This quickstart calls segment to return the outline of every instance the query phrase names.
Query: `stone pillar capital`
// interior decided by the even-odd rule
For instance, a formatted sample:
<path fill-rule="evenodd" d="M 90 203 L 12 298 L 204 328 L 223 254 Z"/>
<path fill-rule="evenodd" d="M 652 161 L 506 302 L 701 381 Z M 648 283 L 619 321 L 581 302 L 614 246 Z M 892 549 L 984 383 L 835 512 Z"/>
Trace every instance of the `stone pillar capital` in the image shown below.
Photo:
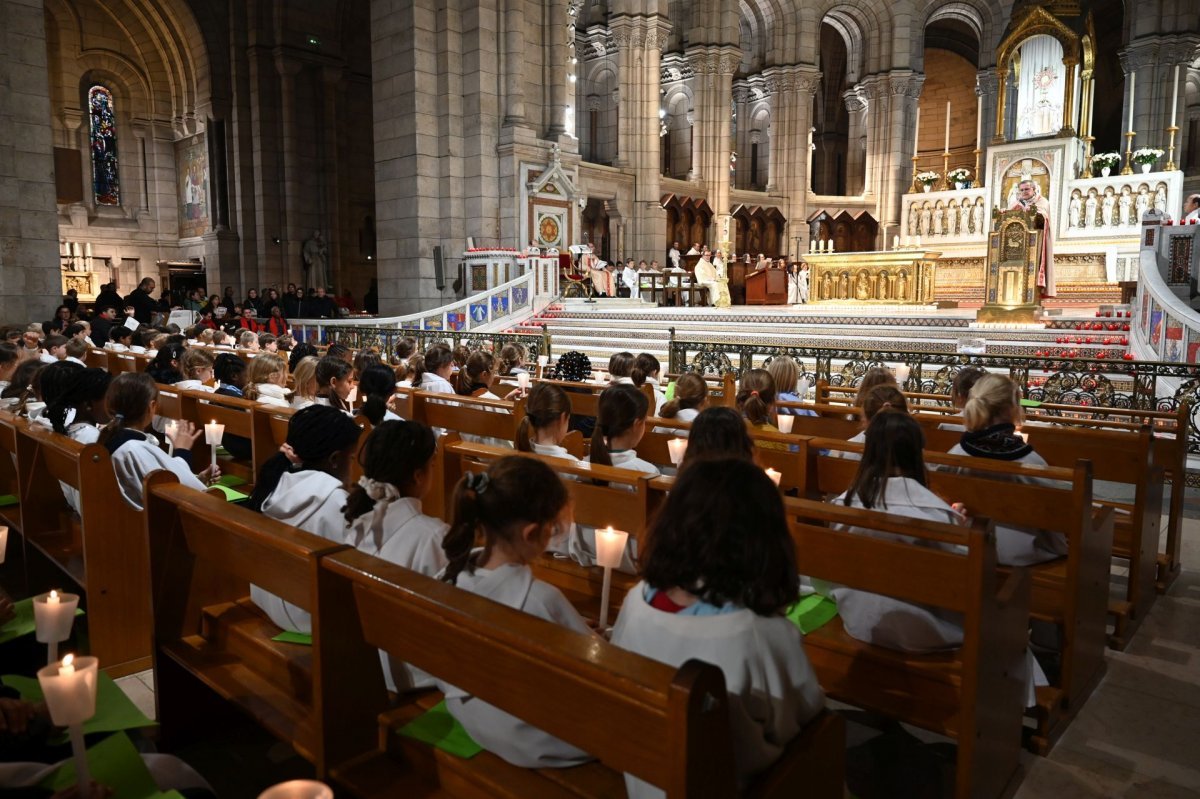
<path fill-rule="evenodd" d="M 997 91 L 999 84 L 999 79 L 994 68 L 990 68 L 985 70 L 980 70 L 977 74 L 975 92 L 976 96 L 989 96 L 993 94 Z"/>
<path fill-rule="evenodd" d="M 858 87 L 853 87 L 843 92 L 842 96 L 848 112 L 853 113 L 865 110 L 868 104 L 866 98 L 859 93 Z"/>

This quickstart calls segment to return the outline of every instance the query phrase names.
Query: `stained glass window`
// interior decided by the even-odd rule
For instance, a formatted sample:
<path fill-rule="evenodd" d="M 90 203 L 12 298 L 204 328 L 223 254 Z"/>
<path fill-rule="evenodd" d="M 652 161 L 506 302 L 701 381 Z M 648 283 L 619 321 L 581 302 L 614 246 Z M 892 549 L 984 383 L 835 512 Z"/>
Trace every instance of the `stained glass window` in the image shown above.
<path fill-rule="evenodd" d="M 92 155 L 94 200 L 98 205 L 120 205 L 120 196 L 116 123 L 112 93 L 102 85 L 91 86 L 88 95 L 88 106 L 90 121 L 90 139 Z"/>

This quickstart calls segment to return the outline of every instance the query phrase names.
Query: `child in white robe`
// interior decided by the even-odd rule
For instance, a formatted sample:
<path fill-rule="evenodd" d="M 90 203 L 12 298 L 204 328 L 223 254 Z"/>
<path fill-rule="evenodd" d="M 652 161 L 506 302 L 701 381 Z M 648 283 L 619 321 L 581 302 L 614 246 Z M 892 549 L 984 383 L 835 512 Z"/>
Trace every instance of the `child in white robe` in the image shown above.
<path fill-rule="evenodd" d="M 631 374 L 634 385 L 640 388 L 648 383 L 652 388 L 654 395 L 654 406 L 652 410 L 652 415 L 659 416 L 662 407 L 666 401 L 665 392 L 660 383 L 661 365 L 657 358 L 651 354 L 643 352 L 636 356 Z"/>
<path fill-rule="evenodd" d="M 219 467 L 209 466 L 196 475 L 192 472 L 191 448 L 203 431 L 187 421 L 179 421 L 171 437 L 175 457 L 170 457 L 163 451 L 157 438 L 146 431 L 151 425 L 156 413 L 158 391 L 154 380 L 146 373 L 122 373 L 112 380 L 104 400 L 112 421 L 99 433 L 97 441 L 110 452 L 120 491 L 125 500 L 140 511 L 143 506 L 143 480 L 149 473 L 162 469 L 169 470 L 179 478 L 181 484 L 203 492 L 209 483 L 220 475 Z"/>
<path fill-rule="evenodd" d="M 343 513 L 347 525 L 346 542 L 367 553 L 431 577 L 440 573 L 447 563 L 442 544 L 449 525 L 422 513 L 422 501 L 433 485 L 433 460 L 436 450 L 436 440 L 431 429 L 422 423 L 397 420 L 380 422 L 364 443 L 360 458 L 364 474 L 349 491 Z M 380 652 L 387 688 L 393 691 L 433 686 L 432 678 L 407 664 L 391 663 L 387 654 Z M 384 366 L 374 366 L 364 371 L 363 384 L 372 369 L 391 370 Z"/>
<path fill-rule="evenodd" d="M 254 490 L 246 504 L 250 509 L 337 543 L 345 543 L 346 525 L 342 512 L 347 498 L 345 486 L 361 430 L 347 414 L 326 406 L 315 405 L 296 412 L 289 422 L 287 440 L 284 446 L 261 466 Z M 288 632 L 311 633 L 310 613 L 252 584 L 251 599 L 277 625 Z"/>
<path fill-rule="evenodd" d="M 762 469 L 742 459 L 700 459 L 684 468 L 650 531 L 640 564 L 643 578 L 626 597 L 611 640 L 616 645 L 676 667 L 694 658 L 720 667 L 725 677 L 737 777 L 742 785 L 776 761 L 788 743 L 824 707 L 824 696 L 804 650 L 802 632 L 783 613 L 797 599 L 799 586 L 794 550 L 780 493 Z M 664 796 L 662 790 L 626 774 L 627 794 L 633 799 Z"/>
<path fill-rule="evenodd" d="M 175 388 L 186 390 L 195 390 L 207 392 L 215 392 L 215 387 L 206 383 L 214 379 L 214 357 L 210 352 L 199 348 L 188 348 L 180 360 L 180 370 L 184 378 L 174 384 Z"/>
<path fill-rule="evenodd" d="M 502 399 L 490 390 L 494 376 L 495 360 L 492 354 L 477 350 L 470 354 L 458 372 L 456 393 L 460 395 L 495 400 Z M 513 448 L 513 442 L 506 439 L 464 433 L 461 437 L 464 441 L 509 449 Z M 504 400 L 514 400 L 521 396 L 521 389 L 517 388 L 506 393 Z M 508 414 L 508 410 L 501 407 L 488 407 L 488 412 Z"/>
<path fill-rule="evenodd" d="M 708 403 L 709 395 L 707 383 L 699 375 L 689 372 L 682 375 L 676 380 L 673 398 L 663 403 L 657 412 L 659 417 L 683 423 L 692 423 Z M 656 427 L 654 432 L 678 437 L 687 438 L 690 430 L 680 430 L 664 427 Z"/>
<path fill-rule="evenodd" d="M 255 400 L 261 404 L 279 407 L 289 407 L 290 403 L 289 397 L 290 393 L 287 388 L 287 362 L 280 356 L 269 353 L 261 353 L 250 361 L 245 380 L 244 395 L 246 399 Z"/>
<path fill-rule="evenodd" d="M 315 370 L 315 378 L 317 383 L 316 404 L 326 405 L 350 415 L 352 411 L 349 398 L 354 387 L 353 366 L 339 357 L 326 355 L 317 362 Z"/>
<path fill-rule="evenodd" d="M 649 401 L 641 390 L 631 385 L 615 384 L 608 387 L 600 396 L 588 460 L 593 464 L 636 471 L 657 476 L 661 473 L 656 466 L 638 457 L 635 448 L 644 435 L 649 411 Z M 571 558 L 585 567 L 596 563 L 595 529 L 590 526 L 577 525 L 570 538 L 569 551 Z M 631 536 L 627 542 L 619 570 L 628 573 L 636 573 L 637 541 Z"/>
<path fill-rule="evenodd" d="M 541 555 L 554 532 L 569 521 L 570 507 L 564 484 L 545 463 L 528 457 L 512 456 L 495 461 L 485 473 L 467 473 L 454 490 L 452 525 L 443 542 L 449 563 L 441 579 L 465 590 L 579 632 L 591 634 L 586 622 L 556 588 L 535 578 L 528 564 Z M 439 681 L 449 710 L 477 743 L 510 763 L 523 767 L 571 767 L 591 758 L 585 752 L 456 687 Z M 483 533 L 486 542 L 482 549 L 472 549 L 478 531 Z"/>

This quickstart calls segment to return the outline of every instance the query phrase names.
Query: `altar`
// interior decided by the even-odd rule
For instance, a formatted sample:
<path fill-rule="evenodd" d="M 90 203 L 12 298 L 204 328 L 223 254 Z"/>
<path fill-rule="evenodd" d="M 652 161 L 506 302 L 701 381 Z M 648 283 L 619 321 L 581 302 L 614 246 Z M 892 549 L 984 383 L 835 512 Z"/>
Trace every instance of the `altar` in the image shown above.
<path fill-rule="evenodd" d="M 941 252 L 915 248 L 879 252 L 811 253 L 803 255 L 801 260 L 809 266 L 809 304 L 857 302 L 872 304 L 932 304 L 935 299 L 936 262 Z"/>

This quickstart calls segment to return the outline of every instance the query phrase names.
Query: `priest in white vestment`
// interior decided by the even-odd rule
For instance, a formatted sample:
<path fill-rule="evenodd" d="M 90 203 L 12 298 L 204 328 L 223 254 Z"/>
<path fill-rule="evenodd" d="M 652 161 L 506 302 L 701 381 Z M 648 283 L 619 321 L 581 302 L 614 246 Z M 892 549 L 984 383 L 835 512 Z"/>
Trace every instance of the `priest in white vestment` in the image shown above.
<path fill-rule="evenodd" d="M 1039 262 L 1036 283 L 1039 287 L 1043 298 L 1056 296 L 1053 262 L 1053 250 L 1050 209 L 1050 204 L 1041 194 L 1037 184 L 1031 180 L 1022 180 L 1018 185 L 1018 195 L 1010 210 L 1035 211 L 1043 217 L 1043 235 L 1039 255 Z"/>

